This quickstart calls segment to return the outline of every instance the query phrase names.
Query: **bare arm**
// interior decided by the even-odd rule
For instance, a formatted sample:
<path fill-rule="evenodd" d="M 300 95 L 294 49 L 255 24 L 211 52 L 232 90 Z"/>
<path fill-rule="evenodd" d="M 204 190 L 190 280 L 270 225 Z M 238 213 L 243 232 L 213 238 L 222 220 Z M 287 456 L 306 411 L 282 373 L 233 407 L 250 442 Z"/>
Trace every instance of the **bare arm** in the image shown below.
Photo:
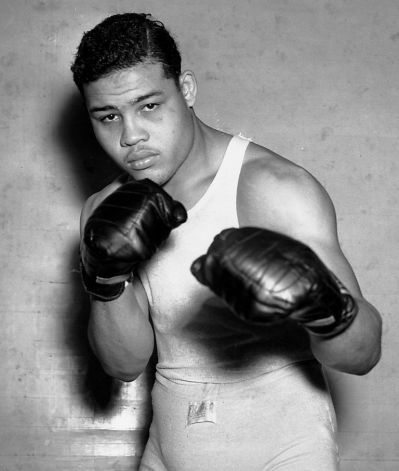
<path fill-rule="evenodd" d="M 117 300 L 106 302 L 92 300 L 88 334 L 91 347 L 107 373 L 112 376 L 124 381 L 131 381 L 137 378 L 145 369 L 152 354 L 154 346 L 154 337 L 152 328 L 148 318 L 147 300 L 141 283 L 138 279 L 132 285 L 128 285 L 123 294 Z"/>
<path fill-rule="evenodd" d="M 154 346 L 154 337 L 152 327 L 149 321 L 148 303 L 145 291 L 140 281 L 137 277 L 132 283 L 128 285 L 120 297 L 112 301 L 104 302 L 90 298 L 91 310 L 88 331 L 89 342 L 92 348 L 107 374 L 123 381 L 131 381 L 137 378 L 144 370 L 152 354 Z M 113 191 L 118 184 L 113 184 L 104 191 L 89 198 L 82 211 L 80 224 L 82 232 L 88 218 L 92 212 L 104 198 Z"/>
<path fill-rule="evenodd" d="M 316 358 L 325 365 L 343 372 L 362 375 L 370 371 L 379 361 L 381 354 L 381 317 L 377 310 L 363 297 L 352 269 L 341 251 L 335 235 L 328 244 L 324 242 L 310 239 L 306 242 L 319 256 L 331 271 L 335 274 L 351 293 L 358 305 L 358 313 L 350 327 L 339 335 L 330 339 L 325 339 L 312 335 L 310 337 L 312 350 Z M 335 215 L 330 213 L 331 220 L 335 225 Z"/>
<path fill-rule="evenodd" d="M 240 226 L 250 225 L 265 228 L 283 233 L 299 240 L 312 248 L 329 269 L 340 279 L 358 303 L 359 311 L 355 319 L 348 329 L 338 336 L 328 339 L 310 335 L 311 347 L 315 356 L 322 364 L 346 373 L 364 374 L 371 370 L 379 360 L 381 353 L 381 318 L 377 310 L 364 299 L 352 269 L 342 252 L 338 240 L 334 207 L 329 197 L 319 183 L 305 171 L 271 154 L 265 158 L 256 158 L 247 162 L 242 171 L 237 204 Z"/>

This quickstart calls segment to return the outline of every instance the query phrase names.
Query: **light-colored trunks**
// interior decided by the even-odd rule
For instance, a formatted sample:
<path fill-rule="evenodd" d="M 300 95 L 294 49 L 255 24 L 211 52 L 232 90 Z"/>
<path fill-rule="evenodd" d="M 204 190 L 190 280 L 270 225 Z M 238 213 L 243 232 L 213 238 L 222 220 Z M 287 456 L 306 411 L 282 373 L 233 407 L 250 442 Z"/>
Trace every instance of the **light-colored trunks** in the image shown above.
<path fill-rule="evenodd" d="M 313 361 L 288 366 L 254 379 L 228 384 L 171 382 L 158 374 L 153 390 L 154 415 L 148 443 L 139 470 L 144 471 L 338 471 L 338 455 L 335 438 L 335 415 L 320 366 Z"/>

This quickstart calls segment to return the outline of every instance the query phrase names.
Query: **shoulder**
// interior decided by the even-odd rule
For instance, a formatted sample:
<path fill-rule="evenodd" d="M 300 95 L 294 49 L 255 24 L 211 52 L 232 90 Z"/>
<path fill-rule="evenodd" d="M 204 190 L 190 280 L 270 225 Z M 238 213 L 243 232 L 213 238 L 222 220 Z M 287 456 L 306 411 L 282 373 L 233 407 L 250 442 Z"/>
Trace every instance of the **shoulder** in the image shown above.
<path fill-rule="evenodd" d="M 237 198 L 237 208 L 240 225 L 255 225 L 268 228 L 304 240 L 323 233 L 323 237 L 336 237 L 336 222 L 334 206 L 327 192 L 317 179 L 302 167 L 263 147 L 251 143 L 248 148 L 240 176 Z"/>
<path fill-rule="evenodd" d="M 82 209 L 80 219 L 80 227 L 82 232 L 87 220 L 98 205 L 108 196 L 112 193 L 123 184 L 124 179 L 126 175 L 121 175 L 112 182 L 98 192 L 91 195 L 85 202 Z"/>
<path fill-rule="evenodd" d="M 352 269 L 341 249 L 338 238 L 336 216 L 332 201 L 323 186 L 307 170 L 264 148 L 251 144 L 245 157 L 240 177 L 237 198 L 237 210 L 240 226 L 251 226 L 262 227 L 273 231 L 282 233 L 298 240 L 312 248 L 321 259 L 355 295 L 361 296 L 359 287 Z"/>

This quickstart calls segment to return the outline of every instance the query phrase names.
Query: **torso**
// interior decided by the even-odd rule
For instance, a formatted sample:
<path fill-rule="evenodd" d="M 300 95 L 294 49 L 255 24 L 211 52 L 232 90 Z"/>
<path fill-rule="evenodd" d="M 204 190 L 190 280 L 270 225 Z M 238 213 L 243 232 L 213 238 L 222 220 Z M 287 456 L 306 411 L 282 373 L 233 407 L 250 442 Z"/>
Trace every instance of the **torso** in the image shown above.
<path fill-rule="evenodd" d="M 215 235 L 225 228 L 239 226 L 239 216 L 236 205 L 237 184 L 241 166 L 232 171 L 231 182 L 228 165 L 235 163 L 231 160 L 223 163 L 211 184 L 196 204 L 188 210 L 188 221 L 173 231 L 164 247 L 147 263 L 143 266 L 140 275 L 148 297 L 157 341 L 159 358 L 158 371 L 167 378 L 184 381 L 233 382 L 259 375 L 294 362 L 311 358 L 307 337 L 299 327 L 292 325 L 284 328 L 284 333 L 280 328 L 270 329 L 260 334 L 259 327 L 252 327 L 236 318 L 210 290 L 200 285 L 190 273 L 191 263 L 199 256 L 206 252 Z M 244 166 L 257 156 L 257 149 L 245 153 Z M 241 158 L 241 155 L 229 155 L 224 159 Z"/>
<path fill-rule="evenodd" d="M 192 319 L 201 314 L 195 306 L 208 303 L 211 307 L 206 316 L 201 312 L 202 320 L 207 319 L 201 328 L 212 329 L 212 316 L 218 319 L 218 355 L 222 355 L 235 344 L 236 350 L 241 344 L 247 346 L 246 354 L 253 368 L 238 374 L 253 376 L 263 371 L 272 370 L 301 359 L 311 357 L 306 336 L 302 330 L 297 327 L 288 332 L 281 332 L 277 329 L 272 329 L 266 337 L 261 338 L 245 325 L 236 326 L 237 322 L 220 302 L 195 280 L 190 273 L 190 266 L 196 257 L 206 252 L 214 236 L 223 229 L 230 226 L 258 225 L 283 232 L 290 232 L 290 222 L 285 221 L 284 208 L 281 192 L 290 187 L 303 173 L 297 166 L 273 153 L 253 143 L 249 143 L 244 157 L 237 188 L 236 196 L 230 208 L 231 219 L 220 217 L 217 222 L 201 227 L 190 226 L 190 210 L 196 207 L 206 193 L 216 175 L 231 136 L 214 131 L 208 145 L 208 149 L 213 149 L 216 165 L 206 167 L 207 171 L 193 180 L 196 182 L 179 199 L 179 187 L 165 186 L 165 190 L 170 190 L 173 197 L 183 202 L 189 210 L 189 221 L 179 228 L 173 231 L 168 242 L 174 249 L 160 262 L 156 255 L 143 269 L 142 276 L 158 340 L 163 347 L 171 337 L 180 329 L 179 325 L 190 323 Z M 215 353 L 208 349 L 207 354 L 200 359 L 201 365 L 197 372 L 190 368 L 194 365 L 181 365 L 182 374 L 175 377 L 191 379 L 196 376 L 201 379 L 211 381 L 217 377 L 216 371 L 223 370 L 227 373 L 221 381 L 234 381 L 237 377 L 239 358 L 227 358 L 227 363 L 222 361 L 212 372 L 204 366 L 210 364 Z M 161 326 L 166 317 L 161 310 L 157 316 L 154 309 L 152 295 L 156 291 L 160 293 L 159 306 L 165 302 L 162 298 L 166 292 L 166 302 L 171 313 L 174 305 L 181 306 L 180 292 L 185 293 L 184 297 L 191 300 L 169 324 Z M 122 180 L 118 179 L 90 199 L 86 207 L 86 214 L 90 213 L 104 198 L 122 184 Z M 186 251 L 179 255 L 178 247 L 192 237 L 193 241 Z M 165 371 L 171 366 L 170 359 L 175 355 L 172 348 L 169 344 L 164 350 L 169 353 Z M 180 345 L 179 359 L 190 358 L 190 352 Z M 167 286 L 171 279 L 179 280 L 174 296 L 172 288 Z M 233 343 L 226 345 L 222 338 L 227 335 Z M 263 190 L 258 193 L 260 179 Z M 224 207 L 219 207 L 220 214 L 224 214 Z M 234 337 L 237 331 L 241 331 L 239 338 Z M 183 279 L 188 279 L 188 285 L 184 285 Z M 262 221 L 257 217 L 262 211 Z M 179 243 L 180 234 L 185 234 Z M 159 282 L 159 288 L 153 285 Z M 219 346 L 223 344 L 222 353 Z"/>

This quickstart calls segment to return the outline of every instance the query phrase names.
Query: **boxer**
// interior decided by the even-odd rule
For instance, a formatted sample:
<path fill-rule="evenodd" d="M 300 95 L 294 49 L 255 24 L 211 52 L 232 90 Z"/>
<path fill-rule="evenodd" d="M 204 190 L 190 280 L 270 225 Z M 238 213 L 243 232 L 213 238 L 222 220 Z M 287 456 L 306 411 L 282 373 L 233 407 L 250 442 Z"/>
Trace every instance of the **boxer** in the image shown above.
<path fill-rule="evenodd" d="M 368 373 L 379 360 L 381 348 L 381 316 L 363 296 L 352 269 L 339 245 L 334 207 L 324 188 L 306 169 L 239 135 L 230 135 L 202 122 L 194 111 L 198 87 L 194 72 L 181 69 L 181 57 L 175 42 L 162 23 L 145 14 L 127 13 L 109 17 L 84 34 L 72 66 L 73 78 L 85 102 L 95 136 L 106 153 L 121 168 L 121 177 L 87 199 L 81 217 L 81 267 L 83 284 L 90 298 L 89 342 L 107 374 L 124 381 L 133 381 L 144 371 L 156 347 L 157 361 L 152 397 L 153 413 L 149 436 L 139 467 L 140 471 L 318 470 L 338 470 L 335 413 L 323 371 L 325 367 L 357 375 Z"/>

